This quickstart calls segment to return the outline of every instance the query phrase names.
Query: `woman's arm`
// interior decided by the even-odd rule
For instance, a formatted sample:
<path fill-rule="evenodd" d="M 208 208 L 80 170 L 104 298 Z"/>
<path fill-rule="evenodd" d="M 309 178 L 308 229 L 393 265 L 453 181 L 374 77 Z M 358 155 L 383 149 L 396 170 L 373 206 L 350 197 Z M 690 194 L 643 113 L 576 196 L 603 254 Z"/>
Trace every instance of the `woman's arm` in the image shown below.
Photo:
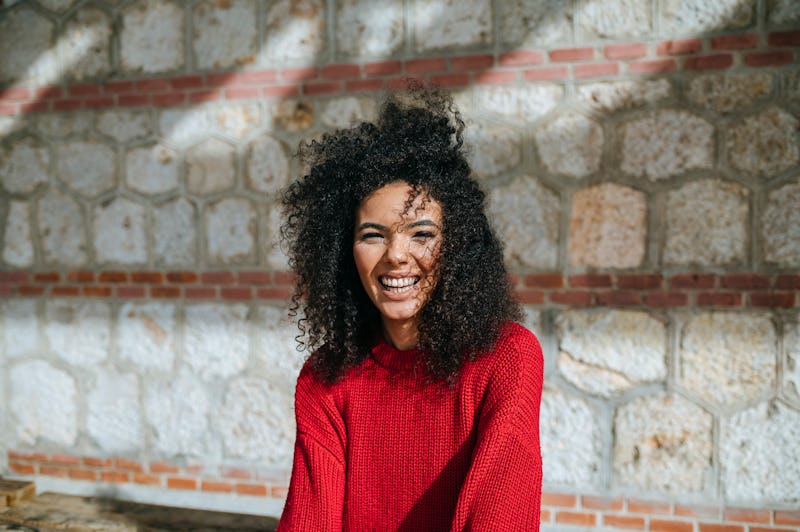
<path fill-rule="evenodd" d="M 297 421 L 297 435 L 295 445 L 293 469 L 287 498 L 278 528 L 278 532 L 299 531 L 338 531 L 342 529 L 345 477 L 345 430 L 341 416 L 333 401 L 329 388 L 320 383 L 306 366 L 299 376 L 295 398 L 295 413 Z"/>
<path fill-rule="evenodd" d="M 477 440 L 473 453 L 470 469 L 460 493 L 451 531 L 489 530 L 498 531 L 539 531 L 542 467 L 539 439 L 539 411 L 543 378 L 543 359 L 540 346 L 533 333 L 515 325 L 508 341 L 502 341 L 492 356 L 498 358 L 489 382 L 485 401 L 480 414 Z"/>

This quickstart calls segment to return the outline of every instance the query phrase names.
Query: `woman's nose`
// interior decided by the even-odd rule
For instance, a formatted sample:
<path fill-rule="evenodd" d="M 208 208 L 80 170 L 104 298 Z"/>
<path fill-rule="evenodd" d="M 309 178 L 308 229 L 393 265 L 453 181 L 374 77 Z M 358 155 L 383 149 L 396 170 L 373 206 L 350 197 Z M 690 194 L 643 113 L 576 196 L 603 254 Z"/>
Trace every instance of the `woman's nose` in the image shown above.
<path fill-rule="evenodd" d="M 408 261 L 408 243 L 405 239 L 401 238 L 399 234 L 397 234 L 389 240 L 386 252 L 386 257 L 389 262 L 393 264 L 402 264 Z"/>

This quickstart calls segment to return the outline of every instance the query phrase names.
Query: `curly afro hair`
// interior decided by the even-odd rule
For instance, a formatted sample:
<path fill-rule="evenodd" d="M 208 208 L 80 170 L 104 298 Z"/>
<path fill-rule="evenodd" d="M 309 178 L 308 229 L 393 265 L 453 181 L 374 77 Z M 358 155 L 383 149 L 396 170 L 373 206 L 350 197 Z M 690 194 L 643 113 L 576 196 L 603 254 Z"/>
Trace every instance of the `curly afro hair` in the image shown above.
<path fill-rule="evenodd" d="M 310 368 L 322 379 L 331 383 L 368 357 L 380 328 L 380 316 L 363 288 L 356 269 L 352 251 L 356 209 L 367 195 L 389 183 L 403 180 L 412 187 L 409 209 L 416 195 L 422 194 L 440 203 L 442 211 L 442 240 L 437 267 L 438 279 L 422 309 L 417 348 L 424 353 L 424 363 L 433 379 L 453 383 L 464 360 L 474 358 L 492 347 L 500 335 L 504 322 L 521 319 L 520 308 L 511 295 L 500 244 L 485 215 L 485 196 L 471 174 L 463 149 L 463 122 L 449 95 L 434 89 L 413 85 L 409 90 L 388 95 L 375 123 L 365 122 L 350 129 L 335 131 L 300 147 L 298 154 L 308 173 L 288 187 L 281 198 L 286 220 L 280 231 L 296 278 L 292 313 L 300 318 L 300 344 L 314 351 L 309 360 Z"/>

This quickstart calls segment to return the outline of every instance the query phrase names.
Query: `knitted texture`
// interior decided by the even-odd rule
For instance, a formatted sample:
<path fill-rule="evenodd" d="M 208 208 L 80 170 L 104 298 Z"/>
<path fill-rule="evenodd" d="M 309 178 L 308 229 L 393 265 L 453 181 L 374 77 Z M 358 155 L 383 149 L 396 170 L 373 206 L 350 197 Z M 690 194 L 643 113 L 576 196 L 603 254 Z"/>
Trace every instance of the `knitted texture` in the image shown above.
<path fill-rule="evenodd" d="M 539 438 L 539 409 L 543 378 L 543 359 L 539 343 L 531 332 L 516 324 L 509 324 L 492 352 L 465 363 L 455 385 L 429 382 L 417 351 L 398 351 L 382 341 L 372 349 L 372 356 L 333 385 L 324 385 L 306 366 L 299 376 L 295 399 L 297 430 L 292 479 L 278 531 L 446 531 L 451 530 L 538 531 L 542 477 Z"/>

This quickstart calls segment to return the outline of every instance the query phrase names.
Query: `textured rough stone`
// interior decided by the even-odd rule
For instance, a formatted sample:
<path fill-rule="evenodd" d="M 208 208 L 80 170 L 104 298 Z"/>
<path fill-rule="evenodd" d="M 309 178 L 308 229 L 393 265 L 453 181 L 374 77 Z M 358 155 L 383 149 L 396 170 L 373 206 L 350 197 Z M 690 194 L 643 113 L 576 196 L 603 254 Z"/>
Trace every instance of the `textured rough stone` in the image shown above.
<path fill-rule="evenodd" d="M 248 187 L 261 193 L 274 194 L 280 189 L 288 184 L 289 174 L 289 162 L 279 141 L 267 135 L 261 135 L 250 143 L 248 151 L 246 181 Z"/>
<path fill-rule="evenodd" d="M 281 248 L 279 229 L 284 220 L 278 207 L 269 208 L 268 219 L 268 225 L 265 236 L 266 242 L 265 246 L 266 252 L 267 265 L 277 271 L 286 271 L 289 269 L 288 258 Z"/>
<path fill-rule="evenodd" d="M 531 267 L 544 269 L 557 267 L 557 246 L 560 203 L 557 195 L 541 185 L 532 177 L 522 175 L 505 185 L 494 188 L 489 195 L 489 210 L 493 223 L 505 245 L 505 255 L 507 263 L 513 267 Z"/>
<path fill-rule="evenodd" d="M 4 115 L 0 117 L 0 138 L 3 138 L 9 136 L 13 133 L 22 129 L 26 126 L 26 123 L 18 117 L 14 116 L 8 116 Z"/>
<path fill-rule="evenodd" d="M 72 189 L 88 197 L 93 197 L 111 189 L 116 185 L 116 168 L 114 151 L 108 146 L 98 141 L 73 141 L 64 143 L 58 145 L 56 153 L 57 160 L 56 173 L 59 178 Z"/>
<path fill-rule="evenodd" d="M 731 163 L 736 168 L 744 172 L 762 177 L 770 177 L 800 163 L 800 150 L 797 131 L 800 126 L 800 121 L 782 109 L 772 107 L 762 112 L 737 122 L 728 131 L 726 146 Z"/>
<path fill-rule="evenodd" d="M 128 360 L 138 368 L 152 369 L 165 372 L 171 370 L 177 348 L 176 312 L 174 304 L 150 303 L 135 303 L 127 302 L 120 307 L 117 323 L 116 349 L 121 359 Z"/>
<path fill-rule="evenodd" d="M 697 406 L 678 396 L 660 393 L 656 395 L 640 397 L 618 408 L 614 421 L 615 440 L 613 454 L 614 474 L 620 484 L 642 489 L 673 493 L 700 492 L 704 487 L 704 477 L 710 468 L 712 456 L 712 416 Z"/>
<path fill-rule="evenodd" d="M 180 455 L 205 456 L 212 439 L 209 435 L 210 406 L 211 402 L 208 392 L 195 376 L 184 370 L 176 377 L 162 381 L 153 379 L 147 381 L 145 395 L 145 410 L 147 421 L 153 432 L 153 447 L 157 453 L 172 456 Z"/>
<path fill-rule="evenodd" d="M 288 317 L 288 309 L 281 307 L 263 305 L 258 308 L 254 351 L 256 359 L 267 371 L 263 372 L 263 378 L 269 381 L 273 387 L 289 394 L 293 394 L 293 388 L 305 357 L 305 353 L 298 352 L 295 338 L 299 333 L 298 329 L 293 320 Z"/>
<path fill-rule="evenodd" d="M 301 131 L 311 126 L 314 120 L 314 102 L 307 100 L 282 100 L 275 105 L 272 113 L 275 123 L 290 133 Z"/>
<path fill-rule="evenodd" d="M 47 148 L 33 138 L 27 137 L 16 141 L 7 149 L 0 151 L 0 179 L 4 188 L 11 193 L 29 193 L 35 190 L 37 186 L 48 181 L 50 156 Z"/>
<path fill-rule="evenodd" d="M 269 64 L 303 61 L 313 61 L 318 54 L 322 51 L 326 43 L 325 4 L 322 0 L 277 0 L 268 11 L 266 25 L 266 44 L 263 49 L 263 60 Z"/>
<path fill-rule="evenodd" d="M 58 138 L 62 138 L 77 134 L 82 133 L 88 130 L 91 124 L 92 113 L 88 112 L 60 112 L 56 113 L 46 113 L 36 117 L 36 127 L 38 131 L 44 135 Z"/>
<path fill-rule="evenodd" d="M 254 0 L 227 0 L 223 2 L 205 0 L 193 7 L 193 48 L 195 56 L 195 64 L 202 69 L 215 69 L 255 62 L 257 31 L 256 25 L 257 19 Z"/>
<path fill-rule="evenodd" d="M 119 33 L 120 47 L 120 67 L 125 71 L 159 72 L 179 69 L 184 63 L 184 25 L 184 8 L 168 0 L 138 0 L 124 8 L 122 16 L 122 27 Z"/>
<path fill-rule="evenodd" d="M 543 462 L 543 476 L 548 484 L 567 485 L 583 488 L 593 485 L 597 487 L 601 483 L 600 473 L 602 458 L 602 441 L 598 415 L 586 401 L 570 396 L 555 388 L 547 387 L 542 394 L 540 414 L 540 436 L 542 455 L 548 457 Z"/>
<path fill-rule="evenodd" d="M 652 80 L 626 80 L 591 83 L 578 86 L 576 90 L 578 99 L 596 110 L 608 112 L 649 105 L 671 97 L 673 93 L 672 84 L 664 78 Z"/>
<path fill-rule="evenodd" d="M 664 324 L 643 312 L 610 310 L 599 312 L 574 310 L 561 313 L 556 320 L 559 344 L 558 368 L 562 375 L 575 386 L 590 393 L 607 397 L 640 384 L 662 381 L 666 378 L 666 332 Z"/>
<path fill-rule="evenodd" d="M 606 183 L 577 191 L 573 195 L 570 218 L 568 249 L 568 256 L 570 265 L 583 265 L 604 268 L 627 268 L 640 266 L 644 258 L 647 226 L 646 219 L 647 213 L 646 198 L 643 193 L 627 187 L 611 183 Z"/>
<path fill-rule="evenodd" d="M 58 40 L 58 47 L 61 61 L 65 72 L 70 78 L 78 80 L 89 77 L 107 75 L 110 71 L 112 24 L 110 17 L 105 12 L 95 8 L 86 7 L 76 12 L 67 23 Z"/>
<path fill-rule="evenodd" d="M 3 243 L 2 258 L 5 263 L 15 267 L 27 267 L 32 265 L 34 260 L 34 251 L 32 239 L 30 207 L 27 202 L 11 201 L 6 222 Z"/>
<path fill-rule="evenodd" d="M 782 390 L 785 397 L 794 402 L 796 407 L 800 407 L 800 324 L 795 323 L 785 325 L 784 341 Z"/>
<path fill-rule="evenodd" d="M 54 25 L 41 15 L 23 5 L 7 10 L 0 21 L 0 79 L 0 83 L 27 82 L 55 82 L 58 78 L 58 67 L 56 55 L 52 48 L 54 40 Z"/>
<path fill-rule="evenodd" d="M 800 500 L 800 420 L 800 414 L 777 401 L 763 403 L 722 420 L 720 440 L 720 460 L 722 472 L 722 484 L 727 499 L 733 501 L 761 501 L 765 503 L 797 505 Z"/>
<path fill-rule="evenodd" d="M 152 131 L 151 119 L 149 114 L 145 111 L 136 111 L 121 109 L 116 109 L 103 112 L 96 118 L 96 126 L 99 132 L 121 143 L 123 143 L 148 136 Z"/>
<path fill-rule="evenodd" d="M 51 443 L 68 447 L 74 444 L 77 436 L 77 398 L 75 382 L 68 374 L 41 360 L 25 361 L 12 368 L 9 375 L 11 394 L 10 411 L 16 419 L 16 438 L 21 445 L 33 445 L 41 439 Z"/>
<path fill-rule="evenodd" d="M 180 147 L 193 143 L 205 137 L 207 133 L 213 126 L 208 109 L 204 107 L 194 107 L 190 109 L 180 109 L 163 111 L 159 118 L 159 129 L 165 142 Z"/>
<path fill-rule="evenodd" d="M 227 198 L 209 206 L 205 214 L 206 224 L 206 247 L 209 260 L 216 263 L 228 264 L 250 262 L 254 259 L 255 253 L 256 229 L 256 213 L 251 203 L 247 200 L 239 198 Z"/>
<path fill-rule="evenodd" d="M 566 113 L 561 115 L 552 122 L 542 127 L 536 129 L 534 136 L 537 144 L 539 155 L 545 165 L 550 172 L 575 177 L 585 177 L 597 171 L 599 167 L 603 145 L 603 132 L 601 127 L 595 122 L 577 113 Z"/>
<path fill-rule="evenodd" d="M 483 45 L 489 44 L 492 39 L 492 11 L 491 0 L 429 0 L 423 1 L 417 0 L 413 5 L 413 14 L 414 38 L 415 46 L 418 51 L 430 51 L 449 47 Z"/>
<path fill-rule="evenodd" d="M 796 181 L 770 192 L 762 220 L 762 232 L 764 244 L 764 257 L 766 261 L 776 263 L 782 266 L 795 267 L 800 265 L 800 182 Z"/>
<path fill-rule="evenodd" d="M 260 126 L 262 122 L 261 113 L 259 106 L 253 103 L 247 103 L 245 104 L 223 105 L 215 108 L 211 113 L 211 120 L 216 130 L 223 134 L 234 138 L 239 139 L 249 134 Z"/>
<path fill-rule="evenodd" d="M 751 23 L 755 14 L 755 0 L 720 0 L 713 2 L 708 2 L 704 0 L 665 0 L 662 4 L 662 31 L 671 34 L 684 34 L 698 32 L 710 32 L 715 30 L 739 28 Z"/>
<path fill-rule="evenodd" d="M 767 314 L 752 312 L 707 312 L 693 316 L 683 328 L 679 348 L 679 382 L 699 397 L 713 404 L 731 406 L 754 400 L 774 387 L 777 345 L 775 328 Z"/>
<path fill-rule="evenodd" d="M 468 158 L 471 167 L 476 176 L 483 178 L 493 176 L 512 169 L 521 162 L 520 136 L 515 130 L 509 127 L 483 122 L 470 122 L 465 131 L 465 143 L 468 148 Z"/>
<path fill-rule="evenodd" d="M 537 335 L 537 338 L 542 332 L 542 313 L 536 308 L 529 306 L 523 306 L 523 319 L 522 324 Z"/>
<path fill-rule="evenodd" d="M 740 184 L 708 179 L 692 182 L 669 192 L 667 200 L 666 239 L 663 256 L 666 263 L 673 264 L 716 265 L 744 262 L 747 256 L 748 242 L 748 214 L 748 190 Z"/>
<path fill-rule="evenodd" d="M 69 266 L 77 266 L 86 262 L 86 237 L 83 212 L 80 206 L 70 197 L 52 189 L 38 201 L 38 225 L 44 262 L 48 264 L 57 264 Z"/>
<path fill-rule="evenodd" d="M 129 264 L 142 263 L 147 260 L 145 219 L 145 211 L 144 207 L 125 198 L 117 198 L 107 205 L 95 207 L 93 220 L 94 228 L 94 244 L 97 263 L 124 263 Z"/>
<path fill-rule="evenodd" d="M 186 198 L 178 198 L 154 209 L 154 257 L 158 263 L 171 265 L 184 264 L 195 264 L 196 258 L 196 231 L 195 208 Z"/>
<path fill-rule="evenodd" d="M 63 11 L 67 9 L 77 2 L 77 0 L 38 0 L 39 4 L 52 11 Z"/>
<path fill-rule="evenodd" d="M 321 121 L 326 125 L 335 128 L 345 128 L 350 127 L 362 121 L 372 121 L 376 118 L 377 112 L 377 107 L 375 99 L 364 97 L 354 97 L 350 97 L 338 98 L 330 101 L 326 104 L 320 116 Z"/>
<path fill-rule="evenodd" d="M 236 177 L 234 148 L 229 144 L 211 137 L 188 150 L 186 156 L 186 179 L 188 191 L 194 194 L 204 195 L 223 191 L 234 186 Z"/>
<path fill-rule="evenodd" d="M 382 57 L 391 56 L 399 49 L 403 42 L 404 33 L 403 2 L 398 0 L 385 1 L 378 3 L 368 0 L 344 0 L 337 3 L 336 14 L 336 44 L 338 53 L 353 56 Z"/>
<path fill-rule="evenodd" d="M 573 14 L 572 3 L 561 0 L 508 0 L 496 3 L 499 28 L 499 36 L 504 44 L 525 48 L 538 47 L 544 44 L 554 44 L 572 42 L 572 26 Z"/>
<path fill-rule="evenodd" d="M 87 398 L 87 416 L 86 423 L 88 435 L 102 451 L 110 453 L 136 451 L 142 446 L 142 426 L 139 403 L 139 389 L 136 376 L 132 374 L 122 374 L 106 370 L 99 370 L 95 377 L 95 384 Z"/>
<path fill-rule="evenodd" d="M 214 303 L 187 306 L 185 310 L 186 315 L 185 332 L 185 353 L 184 362 L 200 377 L 206 381 L 232 376 L 240 372 L 245 366 L 249 358 L 250 342 L 247 332 L 248 326 L 248 307 L 240 304 L 225 305 Z"/>
<path fill-rule="evenodd" d="M 244 378 L 233 381 L 229 386 L 219 416 L 219 425 L 226 454 L 231 457 L 255 460 L 262 464 L 288 467 L 292 460 L 295 425 L 292 414 L 293 393 L 278 389 L 263 379 Z"/>
<path fill-rule="evenodd" d="M 133 190 L 146 194 L 158 194 L 174 190 L 178 185 L 178 174 L 179 162 L 177 154 L 172 150 L 160 144 L 155 144 L 131 149 L 126 156 L 126 172 L 125 179 L 127 186 Z"/>
<path fill-rule="evenodd" d="M 649 3 L 638 0 L 607 0 L 600 2 L 589 0 L 581 0 L 580 8 L 579 25 L 585 38 L 618 38 L 634 36 L 648 35 L 652 30 L 653 25 L 651 8 Z"/>
<path fill-rule="evenodd" d="M 686 84 L 686 97 L 693 103 L 699 106 L 711 109 L 720 113 L 727 113 L 749 107 L 770 94 L 772 90 L 772 78 L 770 74 L 757 72 L 745 74 L 706 74 L 690 78 Z"/>
<path fill-rule="evenodd" d="M 475 91 L 475 98 L 477 107 L 488 112 L 502 115 L 506 117 L 530 122 L 534 121 L 554 108 L 563 97 L 563 88 L 556 85 L 544 84 L 519 87 L 478 87 Z"/>
<path fill-rule="evenodd" d="M 107 359 L 109 355 L 111 330 L 111 316 L 109 304 L 103 301 L 80 301 L 68 299 L 49 299 L 45 304 L 44 332 L 51 351 L 67 362 L 73 365 L 91 367 Z"/>
<path fill-rule="evenodd" d="M 778 25 L 787 24 L 794 22 L 800 21 L 800 4 L 793 0 L 769 0 L 768 9 L 770 23 Z"/>
<path fill-rule="evenodd" d="M 622 126 L 622 156 L 621 169 L 627 173 L 655 180 L 669 177 L 694 169 L 710 168 L 713 164 L 714 152 L 714 127 L 701 118 L 685 111 L 663 110 L 651 113 L 645 117 L 633 120 Z"/>
<path fill-rule="evenodd" d="M 786 96 L 788 98 L 795 101 L 800 100 L 800 71 L 783 71 L 782 82 L 783 92 Z"/>
<path fill-rule="evenodd" d="M 0 338 L 2 338 L 2 352 L 4 356 L 9 358 L 32 357 L 39 353 L 39 322 L 36 310 L 36 301 L 31 299 L 6 299 L 0 308 L 2 312 L 2 320 L 0 324 Z"/>

